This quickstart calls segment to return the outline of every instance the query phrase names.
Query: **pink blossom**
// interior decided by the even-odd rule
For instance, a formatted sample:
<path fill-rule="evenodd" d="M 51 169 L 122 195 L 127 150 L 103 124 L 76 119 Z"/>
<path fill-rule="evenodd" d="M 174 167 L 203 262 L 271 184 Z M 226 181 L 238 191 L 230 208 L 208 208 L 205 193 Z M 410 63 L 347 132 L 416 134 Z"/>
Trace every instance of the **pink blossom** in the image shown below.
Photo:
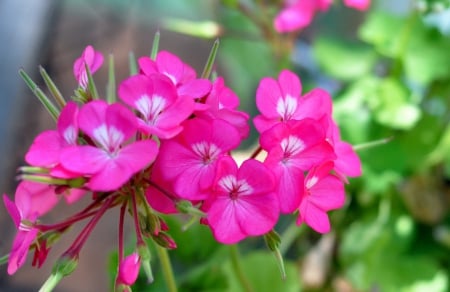
<path fill-rule="evenodd" d="M 345 202 L 345 194 L 343 182 L 338 178 L 330 173 L 333 167 L 333 162 L 328 162 L 312 169 L 305 178 L 305 188 L 300 206 L 299 207 L 299 216 L 297 220 L 297 226 L 304 222 L 317 232 L 322 233 L 326 233 L 330 231 L 330 222 L 326 212 L 335 209 L 341 208 Z"/>
<path fill-rule="evenodd" d="M 339 177 L 345 181 L 346 181 L 346 176 L 353 177 L 359 177 L 362 173 L 361 162 L 358 156 L 354 150 L 351 144 L 348 143 L 341 140 L 340 133 L 338 126 L 332 121 L 330 123 L 330 130 L 331 134 L 329 134 L 331 137 L 327 139 L 333 146 L 337 157 L 334 161 L 334 169 Z"/>
<path fill-rule="evenodd" d="M 137 119 L 132 112 L 122 105 L 117 103 L 109 106 L 105 101 L 97 100 L 84 105 L 80 110 L 78 120 L 80 129 L 96 143 L 96 145 L 85 145 L 73 146 L 65 148 L 61 155 L 61 163 L 66 169 L 83 174 L 91 177 L 87 185 L 91 190 L 98 191 L 110 191 L 118 189 L 130 179 L 132 175 L 140 171 L 150 164 L 156 156 L 158 150 L 155 141 L 149 140 L 135 141 L 125 145 L 123 144 L 137 132 Z"/>
<path fill-rule="evenodd" d="M 239 98 L 230 88 L 226 87 L 223 77 L 218 77 L 213 84 L 212 90 L 207 97 L 205 103 L 209 107 L 207 108 L 196 112 L 196 115 L 207 119 L 221 119 L 227 121 L 237 129 L 242 139 L 247 138 L 250 129 L 248 124 L 249 116 L 247 113 L 238 110 L 239 102 Z"/>
<path fill-rule="evenodd" d="M 323 127 L 319 122 L 312 119 L 305 119 L 298 121 L 290 121 L 286 123 L 280 123 L 262 134 L 260 140 L 261 147 L 268 152 L 267 157 L 263 163 L 272 170 L 278 179 L 277 191 L 280 202 L 280 208 L 282 213 L 290 213 L 297 209 L 303 194 L 304 172 L 325 161 L 334 159 L 335 155 L 331 146 L 325 139 L 325 131 Z"/>
<path fill-rule="evenodd" d="M 217 162 L 220 157 L 225 155 L 240 144 L 240 136 L 237 130 L 227 122 L 218 119 L 209 121 L 198 118 L 194 119 L 188 120 L 184 123 L 184 129 L 179 135 L 172 139 L 166 141 L 162 141 L 160 148 L 160 152 L 153 168 L 153 176 L 161 180 L 171 182 L 175 193 L 181 198 L 189 200 L 203 200 L 209 196 L 208 190 L 212 185 L 215 175 Z"/>
<path fill-rule="evenodd" d="M 73 102 L 68 102 L 66 106 L 62 110 L 58 119 L 57 126 L 57 130 L 53 130 L 45 131 L 38 135 L 33 142 L 25 157 L 26 162 L 33 166 L 46 167 L 50 168 L 58 164 L 59 164 L 61 151 L 66 147 L 72 145 L 76 145 L 78 137 L 78 131 L 77 118 L 78 110 L 77 105 Z"/>
<path fill-rule="evenodd" d="M 344 0 L 344 4 L 349 7 L 359 10 L 363 11 L 367 10 L 370 6 L 371 2 L 370 0 Z"/>
<path fill-rule="evenodd" d="M 310 25 L 317 11 L 327 11 L 332 2 L 331 0 L 286 0 L 284 9 L 281 10 L 277 15 L 274 20 L 274 26 L 276 30 L 280 33 L 290 32 L 302 29 Z"/>
<path fill-rule="evenodd" d="M 306 118 L 312 118 L 318 120 L 331 115 L 331 97 L 327 92 L 321 89 L 314 89 L 305 95 L 301 96 L 302 87 L 298 76 L 288 70 L 283 70 L 279 75 L 278 80 L 267 77 L 261 80 L 257 89 L 256 98 L 256 105 L 261 114 L 254 118 L 254 123 L 257 130 L 261 133 L 270 128 L 278 123 L 293 120 L 300 120 Z"/>
<path fill-rule="evenodd" d="M 179 95 L 184 96 L 189 96 L 194 99 L 201 98 L 207 95 L 211 88 L 211 84 L 209 80 L 205 79 L 197 79 L 195 70 L 175 55 L 166 51 L 159 51 L 155 61 L 147 57 L 141 57 L 138 61 L 141 72 L 145 75 L 149 76 L 153 74 L 163 74 L 170 78 L 170 79 L 176 87 Z"/>
<path fill-rule="evenodd" d="M 137 279 L 139 273 L 141 260 L 140 262 L 140 256 L 136 253 L 132 253 L 123 259 L 119 264 L 117 279 L 117 284 L 122 284 L 128 286 L 130 286 L 134 284 Z"/>
<path fill-rule="evenodd" d="M 13 275 L 24 263 L 30 246 L 37 237 L 39 230 L 33 226 L 37 219 L 51 210 L 55 206 L 58 201 L 58 197 L 55 193 L 53 186 L 27 181 L 22 181 L 17 187 L 15 195 L 15 200 L 13 203 L 5 194 L 3 197 L 4 203 L 7 210 L 13 220 L 18 231 L 13 243 L 8 262 L 8 274 Z"/>
<path fill-rule="evenodd" d="M 153 74 L 149 76 L 141 75 L 133 76 L 122 82 L 119 88 L 119 95 L 123 101 L 140 112 L 141 116 L 139 120 L 139 129 L 147 134 L 153 134 L 163 139 L 171 138 L 178 134 L 182 129 L 180 124 L 192 114 L 194 107 L 194 103 L 193 99 L 185 96 L 178 96 L 175 86 L 171 82 L 168 78 L 162 75 Z"/>
<path fill-rule="evenodd" d="M 235 161 L 230 157 L 225 157 L 219 160 L 214 187 L 214 195 L 208 203 L 207 216 L 207 222 L 211 228 L 217 241 L 227 244 L 233 244 L 243 239 L 248 236 L 255 236 L 262 235 L 268 232 L 275 226 L 279 215 L 278 200 L 274 191 L 275 183 L 275 179 L 269 168 L 257 160 L 251 159 L 244 161 L 239 170 Z"/>
<path fill-rule="evenodd" d="M 317 12 L 322 11 L 322 12 L 327 11 L 332 4 L 333 0 L 284 0 L 284 7 L 275 17 L 273 24 L 276 31 L 280 33 L 286 33 L 300 30 L 308 26 L 312 23 L 313 19 Z M 370 0 L 344 0 L 345 5 L 352 8 L 363 11 L 368 9 L 370 5 Z"/>
<path fill-rule="evenodd" d="M 93 47 L 89 45 L 85 49 L 82 54 L 74 63 L 73 68 L 73 72 L 75 77 L 79 84 L 82 88 L 86 88 L 88 83 L 88 78 L 85 66 L 87 66 L 92 74 L 96 72 L 100 68 L 103 63 L 104 57 L 99 51 L 95 51 Z"/>

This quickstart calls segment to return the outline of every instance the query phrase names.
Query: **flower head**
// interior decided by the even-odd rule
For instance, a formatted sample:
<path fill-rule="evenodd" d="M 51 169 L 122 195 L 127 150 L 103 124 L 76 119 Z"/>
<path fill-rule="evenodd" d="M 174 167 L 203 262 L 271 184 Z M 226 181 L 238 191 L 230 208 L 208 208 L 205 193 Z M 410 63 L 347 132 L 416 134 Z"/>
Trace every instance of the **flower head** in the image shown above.
<path fill-rule="evenodd" d="M 156 60 L 153 60 L 148 57 L 142 57 L 138 60 L 140 69 L 143 74 L 149 76 L 156 73 L 158 74 L 162 74 L 169 78 L 176 87 L 179 95 L 184 96 L 188 96 L 194 99 L 203 97 L 207 95 L 211 88 L 211 82 L 206 79 L 198 79 L 195 71 L 192 67 L 185 63 L 177 56 L 167 51 L 160 51 L 157 55 Z"/>
<path fill-rule="evenodd" d="M 299 215 L 297 221 L 298 226 L 304 222 L 316 231 L 320 233 L 326 233 L 330 231 L 330 224 L 327 211 L 340 208 L 345 204 L 345 194 L 343 182 L 337 177 L 331 174 L 330 173 L 334 166 L 332 162 L 327 162 L 312 169 L 305 178 L 305 188 L 299 208 Z"/>
<path fill-rule="evenodd" d="M 278 200 L 275 193 L 275 178 L 269 169 L 260 162 L 254 159 L 246 160 L 239 169 L 234 160 L 229 157 L 224 157 L 218 162 L 217 173 L 213 190 L 214 194 L 207 203 L 207 223 L 211 228 L 217 241 L 228 244 L 236 243 L 248 236 L 255 236 L 264 234 L 270 231 L 276 223 L 279 215 L 278 204 Z"/>
<path fill-rule="evenodd" d="M 7 210 L 13 220 L 18 231 L 14 240 L 10 254 L 8 264 L 8 274 L 12 275 L 24 264 L 29 248 L 36 238 L 39 232 L 34 226 L 39 217 L 47 213 L 55 206 L 58 201 L 58 197 L 55 193 L 55 188 L 49 185 L 26 181 L 22 181 L 17 187 L 15 195 L 15 200 L 13 203 L 5 194 L 3 197 L 4 203 Z"/>
<path fill-rule="evenodd" d="M 133 76 L 121 83 L 119 90 L 119 95 L 123 101 L 132 107 L 138 110 L 141 115 L 139 122 L 139 129 L 146 134 L 153 134 L 163 139 L 171 138 L 178 134 L 182 129 L 181 123 L 192 114 L 194 107 L 194 99 L 184 96 L 179 96 L 174 85 L 166 75 L 156 74 L 151 74 L 150 76 L 140 75 Z"/>
<path fill-rule="evenodd" d="M 155 141 L 149 140 L 135 141 L 125 145 L 125 142 L 133 136 L 137 130 L 137 120 L 133 113 L 123 106 L 117 103 L 110 105 L 103 101 L 98 100 L 90 102 L 82 107 L 79 114 L 78 120 L 80 128 L 85 134 L 91 138 L 95 145 L 78 145 L 65 148 L 61 155 L 61 162 L 63 167 L 71 171 L 78 172 L 90 177 L 90 179 L 87 185 L 91 190 L 102 191 L 115 190 L 119 188 L 129 180 L 131 176 L 141 170 L 152 162 L 156 156 L 158 150 Z"/>
<path fill-rule="evenodd" d="M 181 198 L 192 200 L 202 200 L 209 196 L 208 189 L 212 186 L 216 171 L 217 162 L 219 158 L 225 155 L 240 144 L 240 136 L 237 130 L 227 122 L 217 119 L 210 121 L 198 118 L 186 121 L 183 125 L 184 129 L 178 136 L 170 140 L 163 141 L 160 148 L 160 152 L 155 163 L 153 175 L 164 181 L 171 181 L 176 194 Z"/>

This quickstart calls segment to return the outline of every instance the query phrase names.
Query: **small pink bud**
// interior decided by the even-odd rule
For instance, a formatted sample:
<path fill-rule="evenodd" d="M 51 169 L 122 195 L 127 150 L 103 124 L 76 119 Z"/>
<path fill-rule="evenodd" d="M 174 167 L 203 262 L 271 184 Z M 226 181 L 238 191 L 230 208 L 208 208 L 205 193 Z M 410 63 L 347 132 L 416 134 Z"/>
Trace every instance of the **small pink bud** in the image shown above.
<path fill-rule="evenodd" d="M 138 254 L 136 253 L 132 253 L 132 254 L 128 256 L 120 262 L 117 280 L 118 285 L 119 284 L 124 284 L 128 286 L 132 285 L 136 280 L 138 276 L 140 268 L 140 258 Z"/>

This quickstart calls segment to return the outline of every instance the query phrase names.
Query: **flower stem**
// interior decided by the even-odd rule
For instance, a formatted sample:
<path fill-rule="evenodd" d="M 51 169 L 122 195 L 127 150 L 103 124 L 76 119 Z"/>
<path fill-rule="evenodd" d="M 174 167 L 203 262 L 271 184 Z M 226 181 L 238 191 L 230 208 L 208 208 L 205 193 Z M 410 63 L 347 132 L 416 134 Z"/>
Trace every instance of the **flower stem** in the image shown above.
<path fill-rule="evenodd" d="M 285 254 L 289 248 L 293 243 L 300 235 L 304 230 L 305 230 L 304 225 L 298 226 L 296 224 L 294 220 L 281 235 L 281 242 L 279 248 L 281 255 L 285 255 Z"/>
<path fill-rule="evenodd" d="M 61 280 L 63 277 L 63 275 L 59 273 L 55 273 L 57 274 L 51 274 L 51 275 L 46 281 L 40 289 L 39 292 L 48 292 L 52 291 Z"/>
<path fill-rule="evenodd" d="M 156 249 L 159 259 L 161 263 L 163 273 L 167 286 L 169 292 L 177 292 L 177 288 L 174 276 L 172 267 L 168 253 L 167 249 L 166 249 L 162 247 L 157 244 L 155 244 Z"/>
<path fill-rule="evenodd" d="M 9 254 L 7 254 L 1 257 L 0 258 L 0 265 L 6 264 L 8 262 L 9 258 Z"/>
<path fill-rule="evenodd" d="M 251 286 L 242 269 L 242 267 L 240 261 L 240 257 L 237 244 L 233 244 L 235 245 L 230 245 L 230 253 L 231 257 L 232 267 L 244 291 L 249 292 L 253 292 L 253 288 Z"/>

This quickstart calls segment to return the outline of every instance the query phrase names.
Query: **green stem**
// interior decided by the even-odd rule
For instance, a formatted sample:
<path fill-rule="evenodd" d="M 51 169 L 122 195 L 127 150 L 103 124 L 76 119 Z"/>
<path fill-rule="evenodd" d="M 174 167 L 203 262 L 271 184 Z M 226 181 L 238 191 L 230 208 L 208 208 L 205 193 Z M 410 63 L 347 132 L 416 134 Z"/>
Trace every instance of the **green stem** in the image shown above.
<path fill-rule="evenodd" d="M 304 225 L 298 226 L 296 224 L 294 220 L 281 235 L 281 242 L 279 248 L 281 255 L 285 255 L 285 254 L 289 248 L 293 243 L 301 234 L 305 230 Z"/>
<path fill-rule="evenodd" d="M 161 263 L 163 273 L 167 286 L 169 292 L 177 292 L 177 287 L 172 267 L 167 249 L 166 249 L 162 247 L 157 244 L 155 244 L 156 249 L 159 259 Z"/>
<path fill-rule="evenodd" d="M 46 281 L 40 289 L 39 292 L 48 292 L 53 291 L 53 290 L 60 281 L 62 280 L 63 276 L 62 274 L 58 273 L 54 274 L 51 274 L 51 275 Z"/>
<path fill-rule="evenodd" d="M 0 265 L 6 264 L 8 262 L 9 258 L 9 254 L 7 254 L 1 257 L 0 258 Z"/>
<path fill-rule="evenodd" d="M 254 291 L 244 273 L 240 262 L 240 257 L 237 244 L 233 244 L 235 245 L 230 245 L 230 253 L 231 257 L 232 267 L 244 291 L 248 292 L 252 292 Z"/>

